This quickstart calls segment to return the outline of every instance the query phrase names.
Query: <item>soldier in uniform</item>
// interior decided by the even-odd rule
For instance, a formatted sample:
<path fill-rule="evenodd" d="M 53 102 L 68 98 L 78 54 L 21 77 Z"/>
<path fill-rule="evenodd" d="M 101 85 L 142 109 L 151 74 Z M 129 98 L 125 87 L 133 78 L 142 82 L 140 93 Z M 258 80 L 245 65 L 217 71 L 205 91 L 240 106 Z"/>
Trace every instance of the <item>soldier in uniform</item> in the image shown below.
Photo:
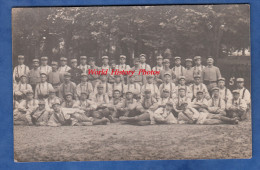
<path fill-rule="evenodd" d="M 168 59 L 164 59 L 163 62 L 163 68 L 164 68 L 161 72 L 160 70 L 160 74 L 159 78 L 164 81 L 164 76 L 167 71 L 168 75 L 169 73 L 171 77 L 173 83 L 175 83 L 175 80 L 176 76 L 173 70 L 171 69 L 170 68 L 170 60 Z"/>
<path fill-rule="evenodd" d="M 121 92 L 123 96 L 125 94 L 124 89 L 124 84 L 122 80 L 123 78 L 124 77 L 120 75 L 116 75 L 114 76 L 115 80 L 115 81 L 112 85 L 112 91 L 114 91 L 114 89 L 119 89 Z"/>
<path fill-rule="evenodd" d="M 40 74 L 41 78 L 41 82 L 36 85 L 35 92 L 35 98 L 38 99 L 46 99 L 48 97 L 49 91 L 54 89 L 52 85 L 51 84 L 47 82 L 47 74 L 45 72 L 41 72 Z"/>
<path fill-rule="evenodd" d="M 164 89 L 168 89 L 170 92 L 170 98 L 174 98 L 176 95 L 176 90 L 175 92 L 176 87 L 174 83 L 172 81 L 172 77 L 170 73 L 169 72 L 165 72 L 164 75 L 164 79 L 163 77 L 164 82 L 159 86 L 159 90 L 160 94 L 162 94 L 162 90 Z"/>
<path fill-rule="evenodd" d="M 140 69 L 144 69 L 146 71 L 151 71 L 151 69 L 150 65 L 146 63 L 146 54 L 140 54 L 139 58 L 140 60 Z"/>
<path fill-rule="evenodd" d="M 245 120 L 247 116 L 246 114 L 247 112 L 247 105 L 245 100 L 240 97 L 240 91 L 238 90 L 234 90 L 232 91 L 233 93 L 233 98 L 230 100 L 226 110 L 227 110 L 227 116 L 231 118 L 237 118 L 239 120 Z"/>
<path fill-rule="evenodd" d="M 87 93 L 87 97 L 88 96 L 94 91 L 91 83 L 87 81 L 87 75 L 86 73 L 82 73 L 81 76 L 81 83 L 77 85 L 76 92 L 77 90 L 77 94 L 79 97 L 82 92 L 83 92 Z"/>
<path fill-rule="evenodd" d="M 100 68 L 101 71 L 103 68 L 104 71 L 108 70 L 108 72 L 112 71 L 110 70 L 109 61 L 109 57 L 107 56 L 102 56 L 102 64 L 103 64 Z"/>
<path fill-rule="evenodd" d="M 194 82 L 194 67 L 192 67 L 192 61 L 193 63 L 192 59 L 188 58 L 184 61 L 187 61 L 185 62 L 186 64 L 186 68 L 185 75 L 184 75 L 186 78 L 186 85 L 189 86 Z"/>
<path fill-rule="evenodd" d="M 48 98 L 44 101 L 46 102 L 45 108 L 46 106 L 46 110 L 51 111 L 52 110 L 52 106 L 53 104 L 56 100 L 60 100 L 61 102 L 61 99 L 60 98 L 56 96 L 56 90 L 55 89 L 51 89 L 49 92 Z"/>
<path fill-rule="evenodd" d="M 63 99 L 62 100 L 64 99 L 66 94 L 68 93 L 72 93 L 74 99 L 77 100 L 78 98 L 76 90 L 76 84 L 70 80 L 71 78 L 71 74 L 69 73 L 65 73 L 64 76 L 64 83 L 61 84 L 59 88 L 59 98 Z"/>
<path fill-rule="evenodd" d="M 46 126 L 48 124 L 49 116 L 49 111 L 46 110 L 45 106 L 46 104 L 44 100 L 40 100 L 38 103 L 38 107 L 31 113 L 31 119 L 33 124 L 39 126 Z"/>
<path fill-rule="evenodd" d="M 177 116 L 183 109 L 183 103 L 187 103 L 189 107 L 190 105 L 191 107 L 191 100 L 190 98 L 186 96 L 186 89 L 182 87 L 181 86 L 178 90 L 178 95 L 174 100 L 173 98 L 174 104 L 174 109 L 176 117 L 179 117 Z"/>
<path fill-rule="evenodd" d="M 179 78 L 179 82 L 177 86 L 176 87 L 176 92 L 180 91 L 177 89 L 182 88 L 186 89 L 185 90 L 185 94 L 187 98 L 188 96 L 191 100 L 192 98 L 192 93 L 189 86 L 186 85 L 186 77 L 184 76 L 180 76 Z M 178 97 L 178 92 L 177 95 Z"/>
<path fill-rule="evenodd" d="M 96 95 L 98 92 L 98 85 L 103 85 L 103 89 L 104 93 L 108 95 L 111 100 L 113 93 L 113 89 L 111 84 L 107 82 L 107 77 L 109 77 L 105 74 L 102 74 L 99 76 L 100 80 L 97 84 L 96 82 L 96 86 L 94 88 L 93 94 L 91 95 Z"/>
<path fill-rule="evenodd" d="M 35 88 L 38 83 L 40 83 L 41 79 L 40 78 L 39 61 L 38 59 L 33 59 L 33 68 L 29 71 L 28 76 L 28 82 L 32 87 L 33 91 L 35 91 Z"/>
<path fill-rule="evenodd" d="M 47 56 L 43 56 L 42 58 L 41 56 L 41 66 L 39 68 L 40 72 L 45 72 L 48 76 L 48 72 L 49 74 L 52 70 L 52 67 L 48 65 L 48 57 Z"/>
<path fill-rule="evenodd" d="M 82 70 L 83 73 L 87 73 L 90 66 L 88 65 L 87 64 L 87 56 L 80 56 L 80 65 L 77 67 Z"/>
<path fill-rule="evenodd" d="M 121 109 L 123 105 L 123 101 L 124 101 L 122 97 L 121 97 L 122 95 L 120 90 L 118 89 L 114 89 L 113 93 L 113 97 L 110 101 L 108 105 L 108 108 L 111 113 L 112 119 L 113 122 L 117 121 L 120 115 L 121 115 L 120 111 L 120 107 Z"/>
<path fill-rule="evenodd" d="M 22 55 L 18 55 L 18 65 L 14 68 L 13 73 L 13 81 L 14 83 L 18 83 L 20 79 L 20 76 L 23 75 L 27 75 L 29 72 L 30 71 L 28 66 L 24 65 L 24 56 Z"/>
<path fill-rule="evenodd" d="M 192 95 L 192 99 L 196 98 L 197 92 L 198 91 L 203 91 L 205 97 L 208 101 L 210 98 L 210 94 L 209 96 L 208 90 L 206 86 L 206 85 L 201 82 L 201 76 L 199 74 L 195 74 L 194 77 L 194 82 L 190 87 Z"/>
<path fill-rule="evenodd" d="M 68 71 L 71 75 L 71 81 L 75 83 L 75 84 L 79 84 L 80 83 L 81 75 L 83 72 L 81 69 L 77 68 L 77 59 L 71 59 L 71 69 Z"/>
<path fill-rule="evenodd" d="M 221 94 L 219 94 L 221 98 L 225 101 L 225 106 L 227 106 L 227 104 L 232 98 L 232 94 L 230 90 L 226 87 L 225 86 L 225 78 L 220 78 L 218 79 L 218 83 L 219 93 Z"/>
<path fill-rule="evenodd" d="M 76 100 L 73 100 L 73 94 L 71 92 L 67 92 L 65 95 L 65 99 L 61 105 L 61 107 L 66 108 L 73 108 L 75 106 Z"/>
<path fill-rule="evenodd" d="M 196 96 L 192 101 L 191 106 L 197 110 L 197 111 L 202 112 L 208 112 L 208 101 L 204 96 L 204 91 L 200 90 L 197 90 L 196 95 Z M 199 76 L 198 74 L 197 76 Z"/>
<path fill-rule="evenodd" d="M 14 111 L 14 124 L 17 125 L 32 125 L 31 115 L 32 111 L 34 111 L 38 106 L 38 100 L 33 98 L 33 92 L 32 90 L 28 90 L 26 93 L 26 99 L 23 100 L 19 103 L 18 108 L 18 109 Z"/>
<path fill-rule="evenodd" d="M 162 90 L 162 94 L 160 99 L 159 97 L 158 103 L 158 107 L 165 107 L 167 102 L 172 102 L 173 103 L 172 97 L 171 99 L 170 96 L 170 90 L 165 88 L 165 89 Z"/>
<path fill-rule="evenodd" d="M 58 91 L 58 89 L 63 80 L 63 77 L 62 72 L 61 74 L 58 70 L 58 62 L 54 61 L 52 61 L 52 70 L 48 75 L 48 82 L 52 84 L 53 88 L 57 91 Z"/>
<path fill-rule="evenodd" d="M 98 81 L 99 76 L 95 74 L 92 74 L 88 73 L 88 79 L 92 84 L 92 85 L 94 88 L 96 84 L 99 80 Z M 95 60 L 92 56 L 89 60 L 89 65 L 90 63 L 89 69 L 94 70 L 99 70 L 99 69 L 95 64 Z"/>
<path fill-rule="evenodd" d="M 208 89 L 209 90 L 213 89 L 212 88 L 217 86 L 217 80 L 222 77 L 220 72 L 219 68 L 213 65 L 214 61 L 214 59 L 210 57 L 207 60 L 207 65 L 204 69 L 202 73 L 203 81 L 206 85 Z"/>
<path fill-rule="evenodd" d="M 124 90 L 125 92 L 131 90 L 133 92 L 134 98 L 134 99 L 139 100 L 140 100 L 141 96 L 140 93 L 141 95 L 141 87 L 139 83 L 136 83 L 135 78 L 136 80 L 136 76 L 134 75 L 130 76 L 128 76 L 128 83 L 124 86 Z"/>
<path fill-rule="evenodd" d="M 172 69 L 176 76 L 177 81 L 178 80 L 180 76 L 184 76 L 186 71 L 186 70 L 181 64 L 181 57 L 177 56 L 173 59 L 175 59 L 175 65 Z"/>
<path fill-rule="evenodd" d="M 134 75 L 135 77 L 135 82 L 140 84 L 142 86 L 145 82 L 145 76 L 141 75 L 139 75 L 139 72 L 141 68 L 140 67 L 140 60 L 139 58 L 135 58 L 134 61 L 134 67 L 131 68 L 131 71 L 135 71 Z"/>
<path fill-rule="evenodd" d="M 248 109 L 250 108 L 251 100 L 251 96 L 249 91 L 244 86 L 244 78 L 237 78 L 236 83 L 237 81 L 237 90 L 239 90 L 240 96 L 240 98 L 244 100 L 247 104 L 248 105 Z"/>
<path fill-rule="evenodd" d="M 60 66 L 58 70 L 60 72 L 61 76 L 61 79 L 63 83 L 63 78 L 65 77 L 63 77 L 65 72 L 67 72 L 71 69 L 67 64 L 67 58 L 63 57 L 61 57 L 60 60 Z"/>
<path fill-rule="evenodd" d="M 22 75 L 21 74 L 19 83 L 14 86 L 14 96 L 15 100 L 19 102 L 20 100 L 25 99 L 26 95 L 26 92 L 29 90 L 33 91 L 32 90 L 32 89 L 31 85 L 27 83 L 27 75 Z"/>
<path fill-rule="evenodd" d="M 160 55 L 156 57 L 157 61 L 156 59 L 157 65 L 152 68 L 153 71 L 160 71 L 161 74 L 161 71 L 164 69 L 163 64 L 163 57 Z M 160 76 L 160 74 L 159 75 L 155 75 L 155 80 L 158 86 L 163 82 L 163 81 Z"/>
<path fill-rule="evenodd" d="M 205 66 L 201 64 L 201 56 L 195 56 L 194 58 L 195 66 L 193 67 L 194 73 L 194 77 L 196 75 L 200 75 L 200 77 L 202 77 L 202 73 L 205 67 Z M 202 79 L 201 80 L 202 82 Z"/>
<path fill-rule="evenodd" d="M 146 83 L 142 86 L 142 95 L 144 95 L 144 94 L 145 89 L 151 89 L 152 96 L 156 99 L 158 100 L 160 97 L 160 93 L 158 88 L 154 81 L 154 75 L 147 75 L 146 77 L 147 79 Z"/>
<path fill-rule="evenodd" d="M 126 63 L 126 56 L 124 55 L 120 55 L 120 63 L 116 68 L 120 71 L 129 71 L 130 70 L 130 66 L 124 63 Z M 123 78 L 125 79 L 123 79 L 124 83 L 127 83 L 127 76 L 126 74 Z"/>
<path fill-rule="evenodd" d="M 219 93 L 219 89 L 218 87 L 214 87 L 213 89 L 212 87 L 212 96 L 208 103 L 209 103 L 208 111 L 211 113 L 216 114 L 226 115 L 225 109 L 226 109 L 225 105 L 225 101 L 221 98 Z"/>
<path fill-rule="evenodd" d="M 116 61 L 115 60 L 111 60 L 110 63 L 111 71 L 114 70 L 118 69 L 116 63 Z M 113 75 L 109 74 L 108 77 L 108 81 L 110 84 L 114 83 L 114 73 Z"/>

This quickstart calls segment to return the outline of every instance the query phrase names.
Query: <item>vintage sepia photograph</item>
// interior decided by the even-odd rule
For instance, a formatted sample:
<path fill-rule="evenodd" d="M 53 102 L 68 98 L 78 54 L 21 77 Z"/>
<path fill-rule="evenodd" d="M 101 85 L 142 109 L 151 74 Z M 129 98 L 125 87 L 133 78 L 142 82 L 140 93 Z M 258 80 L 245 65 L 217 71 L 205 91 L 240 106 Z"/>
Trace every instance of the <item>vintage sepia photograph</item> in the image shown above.
<path fill-rule="evenodd" d="M 252 155 L 251 102 L 251 60 L 250 37 L 250 4 L 223 4 L 221 5 L 174 5 L 152 6 L 106 6 L 72 7 L 40 7 L 12 8 L 12 50 L 13 72 L 13 124 L 14 146 L 14 162 L 88 161 L 133 160 L 227 159 L 250 159 Z"/>

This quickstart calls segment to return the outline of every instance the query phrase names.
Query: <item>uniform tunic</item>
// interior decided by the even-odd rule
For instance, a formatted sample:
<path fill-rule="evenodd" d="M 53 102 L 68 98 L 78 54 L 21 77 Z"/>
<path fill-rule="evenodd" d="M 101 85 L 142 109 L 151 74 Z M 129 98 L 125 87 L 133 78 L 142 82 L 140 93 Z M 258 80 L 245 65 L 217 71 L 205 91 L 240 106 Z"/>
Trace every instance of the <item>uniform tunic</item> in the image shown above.
<path fill-rule="evenodd" d="M 192 99 L 193 99 L 197 96 L 197 92 L 199 91 L 203 91 L 205 97 L 209 99 L 210 97 L 209 92 L 208 94 L 208 90 L 205 84 L 201 83 L 197 85 L 197 83 L 196 85 L 195 83 L 191 85 L 190 88 L 192 95 Z"/>
<path fill-rule="evenodd" d="M 184 86 L 179 85 L 177 86 L 176 87 L 176 91 L 175 89 L 177 97 L 179 94 L 179 90 L 180 88 L 184 88 L 185 89 L 185 93 L 186 97 L 190 98 L 191 100 L 193 95 L 191 90 L 189 86 L 184 85 Z"/>
<path fill-rule="evenodd" d="M 194 68 L 193 67 L 191 68 L 186 68 L 185 74 L 184 75 L 186 79 L 186 84 L 188 85 L 192 83 L 193 83 L 194 79 L 193 76 L 194 78 Z"/>
<path fill-rule="evenodd" d="M 240 98 L 244 100 L 245 100 L 245 102 L 249 105 L 251 102 L 251 97 L 250 93 L 247 89 L 243 87 L 242 89 L 238 89 L 240 93 Z"/>
<path fill-rule="evenodd" d="M 215 66 L 210 66 L 212 67 L 206 66 L 203 71 L 202 73 L 203 81 L 208 84 L 205 85 L 207 85 L 212 82 L 215 83 L 216 83 L 216 82 L 220 77 L 221 79 L 221 74 L 219 68 Z"/>
<path fill-rule="evenodd" d="M 181 66 L 176 66 L 172 68 L 173 71 L 176 76 L 176 79 L 179 79 L 180 76 L 185 76 L 186 72 L 186 70 L 183 66 L 179 65 Z"/>
<path fill-rule="evenodd" d="M 49 91 L 54 89 L 52 85 L 50 83 L 46 82 L 42 83 L 43 82 L 39 83 L 36 85 L 35 92 L 35 96 L 36 100 L 38 98 L 47 98 L 47 97 L 49 93 Z"/>
<path fill-rule="evenodd" d="M 142 95 L 144 95 L 144 91 L 147 89 L 150 89 L 151 91 L 152 96 L 156 99 L 158 100 L 160 97 L 160 93 L 158 88 L 156 84 L 152 83 L 151 84 L 147 83 L 146 84 L 142 86 Z"/>
<path fill-rule="evenodd" d="M 80 64 L 77 68 L 81 69 L 83 73 L 88 73 L 88 69 L 91 67 L 88 65 L 82 65 Z"/>
<path fill-rule="evenodd" d="M 13 73 L 13 79 L 15 83 L 18 83 L 20 79 L 20 78 L 22 75 L 26 75 L 28 74 L 30 70 L 29 67 L 23 64 L 22 65 L 18 65 L 14 68 Z"/>
<path fill-rule="evenodd" d="M 103 85 L 103 93 L 106 94 L 111 98 L 113 94 L 113 89 L 111 84 L 107 82 L 98 82 L 94 88 L 93 93 L 92 95 L 96 95 L 98 92 L 97 86 L 100 84 Z"/>
<path fill-rule="evenodd" d="M 160 97 L 162 95 L 163 91 L 163 89 L 165 89 L 169 90 L 170 94 L 170 97 L 173 98 L 177 95 L 176 88 L 175 84 L 173 83 L 167 83 L 166 82 L 162 83 L 159 87 Z"/>
<path fill-rule="evenodd" d="M 28 90 L 32 91 L 32 88 L 30 84 L 24 83 L 20 83 L 14 86 L 14 92 L 15 96 L 17 96 L 18 98 L 22 97 L 20 98 L 24 98 L 26 94 L 26 93 Z"/>
<path fill-rule="evenodd" d="M 58 90 L 58 88 L 62 82 L 62 74 L 60 72 L 56 71 L 55 72 L 53 71 L 49 73 L 48 76 L 48 82 L 51 83 L 55 90 Z"/>
<path fill-rule="evenodd" d="M 202 78 L 203 69 L 204 71 L 205 66 L 201 65 L 197 66 L 196 64 L 193 68 L 194 74 L 193 72 L 193 76 L 198 75 L 200 75 Z"/>
<path fill-rule="evenodd" d="M 94 91 L 91 83 L 89 82 L 80 82 L 82 83 L 78 84 L 76 88 L 77 94 L 79 97 L 81 94 L 81 92 L 85 92 L 89 95 L 90 94 Z"/>
<path fill-rule="evenodd" d="M 77 99 L 76 85 L 75 83 L 70 81 L 71 82 L 65 83 L 65 82 L 60 85 L 59 90 L 59 97 L 62 99 L 64 99 L 66 94 L 68 93 L 72 93 L 73 94 L 73 98 Z"/>

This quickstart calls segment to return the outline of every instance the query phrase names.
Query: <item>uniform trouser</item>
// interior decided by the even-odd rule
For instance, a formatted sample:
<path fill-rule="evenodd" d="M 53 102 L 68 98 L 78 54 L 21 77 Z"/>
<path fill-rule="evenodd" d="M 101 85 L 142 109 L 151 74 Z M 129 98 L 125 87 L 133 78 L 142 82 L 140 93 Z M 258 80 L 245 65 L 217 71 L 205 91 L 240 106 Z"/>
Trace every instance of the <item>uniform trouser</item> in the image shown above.
<path fill-rule="evenodd" d="M 88 117 L 87 114 L 86 114 L 82 112 L 77 112 L 71 115 L 72 122 L 72 126 L 73 125 L 79 122 L 91 122 L 92 124 L 93 118 L 92 117 Z"/>
<path fill-rule="evenodd" d="M 163 117 L 161 114 L 157 113 L 155 113 L 151 112 L 150 114 L 150 118 L 151 122 L 155 122 L 160 124 L 161 123 L 171 124 L 175 124 L 177 123 L 177 119 L 172 115 L 174 114 L 169 114 L 167 117 Z"/>
<path fill-rule="evenodd" d="M 238 118 L 240 120 L 245 120 L 247 117 L 246 111 L 233 111 L 229 110 L 228 112 L 227 110 L 227 117 L 232 118 Z"/>
<path fill-rule="evenodd" d="M 106 118 L 111 115 L 111 113 L 109 109 L 107 108 L 103 108 L 105 109 L 98 109 L 92 113 L 92 117 L 98 119 L 100 119 L 106 117 Z"/>
<path fill-rule="evenodd" d="M 15 125 L 32 125 L 32 123 L 31 112 L 29 111 L 25 113 L 21 112 L 17 110 L 14 110 L 14 114 L 13 119 Z"/>

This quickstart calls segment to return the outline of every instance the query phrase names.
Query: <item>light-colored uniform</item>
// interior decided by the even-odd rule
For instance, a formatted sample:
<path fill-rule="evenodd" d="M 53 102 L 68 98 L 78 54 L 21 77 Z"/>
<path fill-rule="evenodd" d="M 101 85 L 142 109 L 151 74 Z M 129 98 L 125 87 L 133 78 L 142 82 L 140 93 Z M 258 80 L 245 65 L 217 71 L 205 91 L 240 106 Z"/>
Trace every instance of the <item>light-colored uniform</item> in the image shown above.
<path fill-rule="evenodd" d="M 160 107 L 154 111 L 154 113 L 152 112 L 150 116 L 151 122 L 156 122 L 160 123 L 162 122 L 168 124 L 177 124 L 178 122 L 176 118 L 174 116 L 172 112 L 163 107 Z"/>
<path fill-rule="evenodd" d="M 53 86 L 49 83 L 47 82 L 42 83 L 41 81 L 41 83 L 37 84 L 35 90 L 35 96 L 36 100 L 38 98 L 47 98 L 48 95 L 50 90 L 54 90 Z"/>
<path fill-rule="evenodd" d="M 251 103 L 251 96 L 249 90 L 247 90 L 247 89 L 243 87 L 242 89 L 236 89 L 239 90 L 240 94 L 240 98 L 244 100 L 248 105 Z"/>
<path fill-rule="evenodd" d="M 32 120 L 35 125 L 42 126 L 46 126 L 48 124 L 49 118 L 49 111 L 45 109 L 41 110 L 40 111 L 38 107 L 36 110 L 32 112 Z"/>
<path fill-rule="evenodd" d="M 18 65 L 14 68 L 13 73 L 13 79 L 15 83 L 18 83 L 20 78 L 22 75 L 26 75 L 28 74 L 30 70 L 29 67 L 23 64 L 22 65 Z"/>
<path fill-rule="evenodd" d="M 143 85 L 141 89 L 143 90 L 141 90 L 142 92 L 142 97 L 144 94 L 145 89 L 150 89 L 151 91 L 152 96 L 158 100 L 160 97 L 160 93 L 158 88 L 156 84 L 154 83 L 152 83 L 150 84 L 147 83 Z"/>
<path fill-rule="evenodd" d="M 190 90 L 192 94 L 192 99 L 196 98 L 198 90 L 199 91 L 203 91 L 204 95 L 206 98 L 210 98 L 210 96 L 207 88 L 205 84 L 201 83 L 197 85 L 195 83 L 190 86 Z"/>
<path fill-rule="evenodd" d="M 191 100 L 193 95 L 191 90 L 190 87 L 185 85 L 185 86 L 178 85 L 178 87 L 177 85 L 175 90 L 176 92 L 177 97 L 179 94 L 178 92 L 180 88 L 184 88 L 185 89 L 185 93 L 186 97 L 190 98 Z"/>
<path fill-rule="evenodd" d="M 175 98 L 177 94 L 176 89 L 176 87 L 174 83 L 165 83 L 167 82 L 162 83 L 159 87 L 160 97 L 163 92 L 163 89 L 165 89 L 169 90 L 170 94 L 171 99 L 172 98 Z"/>
<path fill-rule="evenodd" d="M 217 98 L 212 97 L 208 102 L 209 103 L 208 107 L 209 105 L 208 110 L 209 112 L 215 114 L 219 114 L 226 115 L 225 108 L 226 108 L 225 103 L 225 101 L 219 97 Z"/>
<path fill-rule="evenodd" d="M 185 76 L 186 72 L 186 71 L 185 67 L 184 67 L 180 65 L 181 66 L 176 66 L 172 68 L 173 71 L 176 77 L 176 79 L 179 79 L 180 76 Z"/>
<path fill-rule="evenodd" d="M 247 119 L 246 118 L 247 105 L 246 101 L 240 98 L 236 100 L 234 99 L 232 99 L 228 102 L 227 107 L 227 116 L 231 118 L 237 117 L 241 120 Z"/>
<path fill-rule="evenodd" d="M 44 66 L 40 66 L 39 68 L 40 72 L 43 72 L 47 74 L 47 75 L 52 71 L 52 67 L 48 65 Z"/>
<path fill-rule="evenodd" d="M 77 85 L 76 89 L 77 93 L 77 94 L 79 97 L 82 92 L 86 92 L 88 95 L 92 93 L 93 93 L 94 90 L 91 83 L 89 82 L 81 82 L 81 83 Z"/>

